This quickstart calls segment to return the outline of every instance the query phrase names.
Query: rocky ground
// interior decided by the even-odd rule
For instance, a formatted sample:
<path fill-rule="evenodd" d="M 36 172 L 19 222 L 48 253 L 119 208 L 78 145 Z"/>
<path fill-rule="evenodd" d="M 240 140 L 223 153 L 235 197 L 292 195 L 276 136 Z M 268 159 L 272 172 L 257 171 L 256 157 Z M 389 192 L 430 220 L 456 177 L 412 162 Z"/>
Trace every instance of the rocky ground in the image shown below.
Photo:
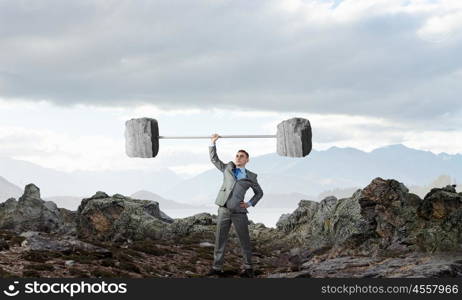
<path fill-rule="evenodd" d="M 320 202 L 301 200 L 297 209 L 291 214 L 282 215 L 276 228 L 267 228 L 262 224 L 249 223 L 257 277 L 282 278 L 311 277 L 462 277 L 462 193 L 457 193 L 453 185 L 433 190 L 422 199 L 408 191 L 401 182 L 376 178 L 365 188 L 357 191 L 349 198 L 328 197 Z M 57 207 L 53 202 L 41 200 L 38 186 L 30 184 L 25 187 L 24 193 L 18 200 L 11 198 L 0 204 L 0 277 L 204 277 L 212 263 L 216 215 L 204 213 L 181 219 L 172 219 L 161 211 L 157 202 L 131 198 L 118 194 L 110 196 L 101 191 L 83 201 L 76 212 Z M 225 259 L 225 277 L 239 277 L 242 260 L 238 239 L 232 229 Z"/>

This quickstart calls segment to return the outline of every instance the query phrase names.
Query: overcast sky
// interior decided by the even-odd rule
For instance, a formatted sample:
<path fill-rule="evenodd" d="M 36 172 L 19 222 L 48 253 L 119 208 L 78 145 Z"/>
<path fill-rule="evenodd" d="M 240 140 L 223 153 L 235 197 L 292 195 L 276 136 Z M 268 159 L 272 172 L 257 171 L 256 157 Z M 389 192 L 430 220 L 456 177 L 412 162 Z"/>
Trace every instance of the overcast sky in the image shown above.
<path fill-rule="evenodd" d="M 187 177 L 210 167 L 207 150 L 208 141 L 162 141 L 159 156 L 155 159 L 131 159 L 125 156 L 123 133 L 125 120 L 135 117 L 152 117 L 159 120 L 161 134 L 185 135 L 190 134 L 274 134 L 278 122 L 296 116 L 308 118 L 312 122 L 314 148 L 320 150 L 333 146 L 352 147 L 367 151 L 389 144 L 402 143 L 410 147 L 436 152 L 461 153 L 462 103 L 460 96 L 462 88 L 462 0 L 342 0 L 188 1 L 0 1 L 0 155 L 21 159 L 64 171 L 168 167 Z M 253 156 L 275 151 L 275 141 L 271 140 L 220 141 L 219 154 L 228 161 L 237 148 L 246 148 Z"/>

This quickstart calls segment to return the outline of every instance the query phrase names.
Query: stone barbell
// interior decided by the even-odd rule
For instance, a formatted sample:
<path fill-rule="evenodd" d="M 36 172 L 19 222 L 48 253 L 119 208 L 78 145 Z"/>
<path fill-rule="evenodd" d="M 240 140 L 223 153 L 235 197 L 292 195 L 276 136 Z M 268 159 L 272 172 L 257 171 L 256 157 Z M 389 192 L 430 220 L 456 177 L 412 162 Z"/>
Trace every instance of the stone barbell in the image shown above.
<path fill-rule="evenodd" d="M 159 139 L 210 139 L 212 136 L 159 136 L 159 127 L 156 119 L 148 118 L 137 118 L 126 121 L 125 126 L 125 138 L 126 154 L 130 157 L 152 158 L 157 156 L 159 149 Z M 277 153 L 282 156 L 295 157 L 302 157 L 306 156 L 311 152 L 312 146 L 312 135 L 311 126 L 309 120 L 302 118 L 293 118 L 283 121 L 277 125 L 277 133 L 273 135 L 219 135 L 220 138 L 277 138 Z"/>

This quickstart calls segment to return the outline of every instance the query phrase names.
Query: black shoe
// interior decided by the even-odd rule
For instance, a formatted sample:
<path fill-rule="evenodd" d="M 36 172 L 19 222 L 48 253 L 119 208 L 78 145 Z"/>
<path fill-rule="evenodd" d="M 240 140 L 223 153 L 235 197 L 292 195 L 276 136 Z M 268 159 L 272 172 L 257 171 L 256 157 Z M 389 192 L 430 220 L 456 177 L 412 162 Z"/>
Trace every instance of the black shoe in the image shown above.
<path fill-rule="evenodd" d="M 224 272 L 220 270 L 217 270 L 213 268 L 212 267 L 206 275 L 207 276 L 212 276 L 217 275 L 219 276 L 224 274 Z"/>
<path fill-rule="evenodd" d="M 241 273 L 241 276 L 247 278 L 254 278 L 255 276 L 253 269 L 245 269 L 245 271 Z"/>

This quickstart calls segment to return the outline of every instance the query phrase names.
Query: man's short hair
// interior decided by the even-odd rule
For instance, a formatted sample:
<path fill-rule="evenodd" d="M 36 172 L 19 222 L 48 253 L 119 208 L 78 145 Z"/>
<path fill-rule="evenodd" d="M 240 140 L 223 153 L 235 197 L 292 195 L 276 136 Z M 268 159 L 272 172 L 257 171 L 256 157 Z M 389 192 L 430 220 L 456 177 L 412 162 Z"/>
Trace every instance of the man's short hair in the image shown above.
<path fill-rule="evenodd" d="M 238 150 L 238 153 L 241 152 L 246 154 L 247 158 L 249 158 L 249 155 L 247 151 L 240 149 L 242 150 Z"/>

